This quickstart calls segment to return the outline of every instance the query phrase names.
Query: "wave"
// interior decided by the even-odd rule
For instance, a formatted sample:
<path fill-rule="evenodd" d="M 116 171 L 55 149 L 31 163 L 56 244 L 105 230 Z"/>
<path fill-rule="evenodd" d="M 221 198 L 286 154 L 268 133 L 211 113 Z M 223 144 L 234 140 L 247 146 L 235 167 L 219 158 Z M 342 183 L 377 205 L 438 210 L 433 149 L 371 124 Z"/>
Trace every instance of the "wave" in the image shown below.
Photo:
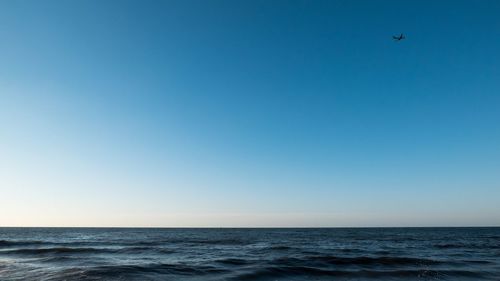
<path fill-rule="evenodd" d="M 17 246 L 34 245 L 38 245 L 46 243 L 46 242 L 34 240 L 28 240 L 24 241 L 16 240 L 0 240 L 0 247 L 8 247 Z"/>
<path fill-rule="evenodd" d="M 179 244 L 220 245 L 245 245 L 249 242 L 239 239 L 200 239 L 192 238 L 190 239 L 168 239 L 156 241 L 122 241 L 118 240 L 112 241 L 79 241 L 57 242 L 51 241 L 29 240 L 0 240 L 0 248 L 5 247 L 33 246 L 38 245 L 49 245 L 72 246 L 96 246 L 100 245 L 113 246 L 159 246 Z"/>
<path fill-rule="evenodd" d="M 247 265 L 253 263 L 249 260 L 233 258 L 229 258 L 227 259 L 223 259 L 215 261 L 218 263 L 229 265 Z"/>
<path fill-rule="evenodd" d="M 182 264 L 172 264 L 152 263 L 154 264 L 134 265 L 114 265 L 93 267 L 82 271 L 76 271 L 75 273 L 81 276 L 104 278 L 115 278 L 117 277 L 124 278 L 128 276 L 140 276 L 157 275 L 166 276 L 170 275 L 175 276 L 199 276 L 213 274 L 227 273 L 229 271 L 213 266 L 190 266 Z M 74 277 L 67 273 L 65 278 L 75 278 Z"/>
<path fill-rule="evenodd" d="M 311 266 L 385 266 L 389 267 L 394 266 L 426 266 L 446 264 L 455 264 L 455 262 L 448 261 L 448 262 L 436 260 L 405 257 L 348 257 L 326 256 L 309 256 L 305 257 L 282 257 L 267 262 L 275 266 L 303 266 L 301 265 Z M 216 260 L 217 263 L 232 265 L 245 265 L 258 263 L 258 261 L 244 259 L 228 258 L 229 259 Z M 484 261 L 470 261 L 473 263 L 475 262 L 480 263 Z"/>
<path fill-rule="evenodd" d="M 93 245 L 91 246 L 100 245 L 116 245 L 112 242 L 106 241 L 79 241 L 57 242 L 52 241 L 30 240 L 0 240 L 0 248 L 12 247 L 35 246 L 43 245 L 48 246 L 50 245 L 55 246 L 55 245 L 63 247 L 64 246 L 88 246 Z"/>
<path fill-rule="evenodd" d="M 75 254 L 84 253 L 95 253 L 116 252 L 110 249 L 98 248 L 81 248 L 59 247 L 55 247 L 53 248 L 27 248 L 11 250 L 6 250 L 0 251 L 1 254 L 13 254 L 28 255 L 51 254 L 60 254 L 77 253 Z"/>
<path fill-rule="evenodd" d="M 474 271 L 458 270 L 395 270 L 389 271 L 367 270 L 350 271 L 344 270 L 328 270 L 311 267 L 297 266 L 292 267 L 270 267 L 238 275 L 233 278 L 233 280 L 257 280 L 273 278 L 294 277 L 302 276 L 315 277 L 319 277 L 323 276 L 334 277 L 361 278 L 408 278 L 412 277 L 421 278 L 432 278 L 455 277 L 463 277 L 480 279 L 485 277 L 483 273 Z"/>
<path fill-rule="evenodd" d="M 184 239 L 180 240 L 170 240 L 166 242 L 172 243 L 191 244 L 200 244 L 219 245 L 245 245 L 249 244 L 248 242 L 240 239 L 189 239 Z"/>
<path fill-rule="evenodd" d="M 488 243 L 482 244 L 474 244 L 454 243 L 445 243 L 441 244 L 438 244 L 432 245 L 436 248 L 441 249 L 456 249 L 460 248 L 460 249 L 464 248 L 469 249 L 500 249 L 500 245 L 496 244 L 486 244 Z"/>
<path fill-rule="evenodd" d="M 293 247 L 281 245 L 277 246 L 272 246 L 264 249 L 267 250 L 274 250 L 278 251 L 289 250 L 293 249 Z"/>
<path fill-rule="evenodd" d="M 150 247 L 138 247 L 110 248 L 79 247 L 51 247 L 49 248 L 23 248 L 8 250 L 0 250 L 0 254 L 15 255 L 34 255 L 51 254 L 55 255 L 62 254 L 101 254 L 105 253 L 114 254 L 126 254 L 149 253 L 170 254 L 175 252 L 174 250 L 162 248 Z"/>
<path fill-rule="evenodd" d="M 292 265 L 308 263 L 314 262 L 325 263 L 331 265 L 356 265 L 360 266 L 369 265 L 382 265 L 387 266 L 410 265 L 433 265 L 445 263 L 441 261 L 429 259 L 425 259 L 406 257 L 370 257 L 366 256 L 356 257 L 348 257 L 326 256 L 308 256 L 310 257 L 298 258 L 280 258 L 274 261 L 275 263 L 279 264 Z"/>

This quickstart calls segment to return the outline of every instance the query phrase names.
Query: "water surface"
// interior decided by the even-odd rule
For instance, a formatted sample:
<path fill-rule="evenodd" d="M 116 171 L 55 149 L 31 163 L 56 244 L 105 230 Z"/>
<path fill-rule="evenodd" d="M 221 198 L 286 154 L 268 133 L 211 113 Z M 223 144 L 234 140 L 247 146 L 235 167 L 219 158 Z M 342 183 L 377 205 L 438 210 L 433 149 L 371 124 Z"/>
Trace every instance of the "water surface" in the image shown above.
<path fill-rule="evenodd" d="M 207 280 L 500 280 L 500 228 L 330 228 L 308 229 L 190 229 L 90 228 L 0 228 L 0 280 Z"/>

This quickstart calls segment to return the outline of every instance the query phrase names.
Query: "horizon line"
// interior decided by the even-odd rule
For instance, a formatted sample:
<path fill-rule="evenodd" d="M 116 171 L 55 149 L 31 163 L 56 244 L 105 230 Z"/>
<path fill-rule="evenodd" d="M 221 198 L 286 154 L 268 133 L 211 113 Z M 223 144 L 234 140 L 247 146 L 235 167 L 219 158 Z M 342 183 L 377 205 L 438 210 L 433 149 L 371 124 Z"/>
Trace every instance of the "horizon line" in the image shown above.
<path fill-rule="evenodd" d="M 439 228 L 500 228 L 500 225 L 487 225 L 483 226 L 0 226 L 0 228 L 91 228 L 114 229 L 125 229 L 129 228 L 142 229 L 335 229 L 352 229 L 356 228 L 360 229 L 373 228 Z"/>

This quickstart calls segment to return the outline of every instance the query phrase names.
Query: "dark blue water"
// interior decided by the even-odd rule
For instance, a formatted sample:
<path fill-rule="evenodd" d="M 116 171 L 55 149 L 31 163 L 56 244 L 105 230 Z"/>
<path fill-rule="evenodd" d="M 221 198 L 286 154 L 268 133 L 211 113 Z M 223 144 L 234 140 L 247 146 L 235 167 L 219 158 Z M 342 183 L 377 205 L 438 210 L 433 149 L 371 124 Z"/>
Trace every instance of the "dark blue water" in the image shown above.
<path fill-rule="evenodd" d="M 81 228 L 0 228 L 0 280 L 254 280 L 500 280 L 500 228 L 379 228 L 357 229 L 115 229 Z"/>

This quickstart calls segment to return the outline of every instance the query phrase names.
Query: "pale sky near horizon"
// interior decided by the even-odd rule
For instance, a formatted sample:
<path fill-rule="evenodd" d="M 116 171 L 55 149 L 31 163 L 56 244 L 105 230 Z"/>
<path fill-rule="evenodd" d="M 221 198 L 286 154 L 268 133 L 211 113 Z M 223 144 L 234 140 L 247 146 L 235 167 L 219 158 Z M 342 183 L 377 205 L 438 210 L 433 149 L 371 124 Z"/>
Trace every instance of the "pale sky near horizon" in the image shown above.
<path fill-rule="evenodd" d="M 500 1 L 223 1 L 96 1 L 0 1 L 0 226 L 426 226 L 500 226 Z M 390 37 L 404 32 L 407 38 L 397 43 Z"/>

